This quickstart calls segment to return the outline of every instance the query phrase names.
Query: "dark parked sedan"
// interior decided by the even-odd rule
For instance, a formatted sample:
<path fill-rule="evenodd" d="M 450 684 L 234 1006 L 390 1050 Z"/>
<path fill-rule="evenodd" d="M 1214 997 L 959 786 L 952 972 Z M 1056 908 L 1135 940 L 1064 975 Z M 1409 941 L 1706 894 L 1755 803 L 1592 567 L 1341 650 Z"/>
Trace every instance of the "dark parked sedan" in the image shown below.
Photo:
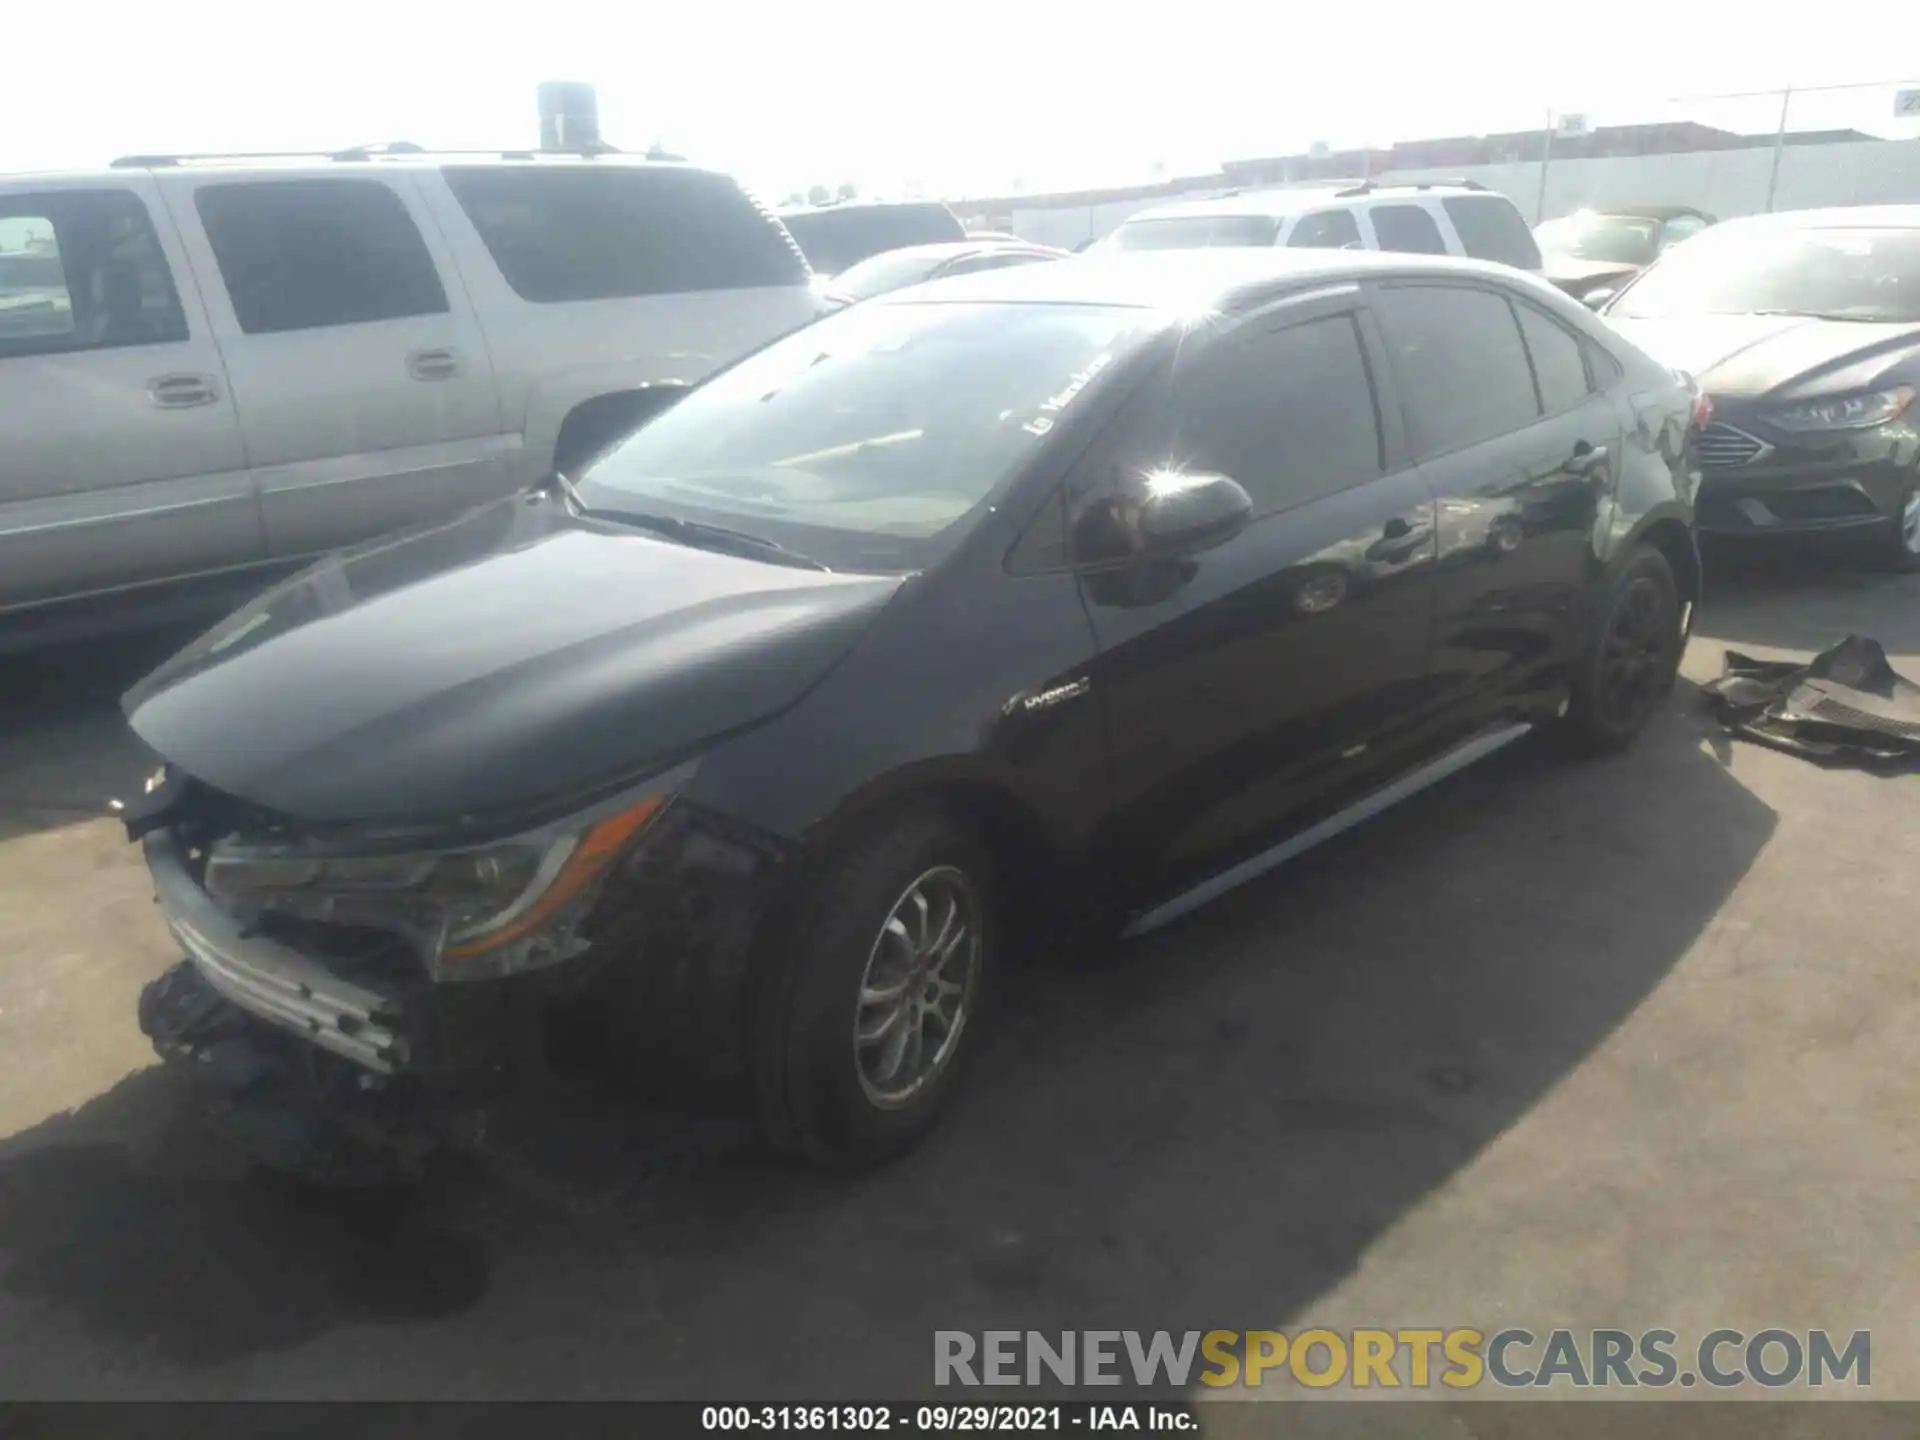
<path fill-rule="evenodd" d="M 1701 529 L 1736 536 L 1847 534 L 1863 540 L 1881 564 L 1903 572 L 1920 568 L 1920 438 L 1913 401 L 1920 384 L 1920 206 L 1835 209 L 1752 217 L 1719 225 L 1663 258 L 1602 311 L 1609 322 L 1651 354 L 1695 376 L 1713 403 L 1713 419 L 1701 437 Z"/>
<path fill-rule="evenodd" d="M 917 284 L 985 271 L 1066 258 L 1069 252 L 1016 239 L 971 237 L 964 241 L 906 247 L 870 257 L 835 276 L 825 290 L 830 297 L 846 304 L 869 299 Z"/>
<path fill-rule="evenodd" d="M 1695 394 L 1569 299 L 1507 267 L 1423 257 L 1271 250 L 1099 258 L 950 280 L 850 308 L 769 346 L 700 386 L 573 480 L 326 561 L 230 618 L 133 690 L 127 714 L 167 765 L 125 813 L 186 959 L 143 996 L 141 1023 L 162 1053 L 223 1094 L 222 1113 L 274 1164 L 330 1164 L 352 1134 L 407 1145 L 472 1136 L 585 1059 L 637 1064 L 697 1103 L 738 1096 L 776 1144 L 819 1159 L 868 1162 L 899 1151 L 934 1124 L 990 1016 L 997 970 L 1040 924 L 1090 938 L 1156 927 L 1538 727 L 1590 751 L 1625 747 L 1671 685 L 1700 587 L 1689 499 Z"/>
<path fill-rule="evenodd" d="M 1589 305 L 1598 305 L 1671 246 L 1715 224 L 1713 216 L 1689 206 L 1634 205 L 1583 211 L 1538 225 L 1533 233 L 1543 257 L 1542 274 L 1562 290 Z"/>

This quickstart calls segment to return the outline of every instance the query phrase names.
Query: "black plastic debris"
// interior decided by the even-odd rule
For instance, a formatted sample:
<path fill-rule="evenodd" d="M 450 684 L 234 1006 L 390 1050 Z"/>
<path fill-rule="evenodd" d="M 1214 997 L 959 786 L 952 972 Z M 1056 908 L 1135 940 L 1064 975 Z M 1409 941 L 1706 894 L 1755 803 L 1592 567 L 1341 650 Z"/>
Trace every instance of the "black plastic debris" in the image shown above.
<path fill-rule="evenodd" d="M 1747 739 L 1824 763 L 1898 772 L 1920 769 L 1920 688 L 1893 670 L 1881 645 L 1871 638 L 1851 636 L 1804 663 L 1762 661 L 1729 649 L 1722 677 L 1703 687 L 1709 705 L 1725 728 Z"/>

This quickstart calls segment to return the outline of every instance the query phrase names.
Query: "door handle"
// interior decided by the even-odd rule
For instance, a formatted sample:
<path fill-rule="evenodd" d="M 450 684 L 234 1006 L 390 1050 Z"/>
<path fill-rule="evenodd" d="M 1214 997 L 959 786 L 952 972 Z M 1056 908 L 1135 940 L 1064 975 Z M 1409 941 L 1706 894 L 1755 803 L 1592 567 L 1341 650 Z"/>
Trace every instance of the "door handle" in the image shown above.
<path fill-rule="evenodd" d="M 435 381 L 456 378 L 460 372 L 460 361 L 456 352 L 446 348 L 429 348 L 412 351 L 407 357 L 407 370 L 411 378 L 423 381 Z"/>
<path fill-rule="evenodd" d="M 1572 455 L 1562 466 L 1563 473 L 1575 478 L 1586 479 L 1604 477 L 1605 466 L 1609 456 L 1609 448 L 1605 446 L 1592 446 L 1583 441 L 1577 444 Z"/>
<path fill-rule="evenodd" d="M 148 383 L 147 390 L 152 403 L 158 408 L 169 409 L 191 408 L 216 403 L 220 398 L 219 386 L 212 377 L 194 374 L 170 374 L 154 378 Z"/>

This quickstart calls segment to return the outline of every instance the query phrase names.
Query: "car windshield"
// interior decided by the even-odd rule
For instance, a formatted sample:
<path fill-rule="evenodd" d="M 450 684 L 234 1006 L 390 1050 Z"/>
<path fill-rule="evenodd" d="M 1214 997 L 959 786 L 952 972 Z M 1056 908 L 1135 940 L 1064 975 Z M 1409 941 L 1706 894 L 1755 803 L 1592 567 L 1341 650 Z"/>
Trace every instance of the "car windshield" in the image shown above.
<path fill-rule="evenodd" d="M 959 540 L 1088 387 L 1153 328 L 1147 312 L 1133 308 L 1066 304 L 886 303 L 851 307 L 796 332 L 719 374 L 633 434 L 579 477 L 581 496 L 595 510 L 665 515 L 749 532 L 842 571 L 896 572 L 922 568 Z"/>
<path fill-rule="evenodd" d="M 1194 215 L 1130 221 L 1117 228 L 1111 239 L 1112 248 L 1125 251 L 1170 250 L 1224 247 L 1256 247 L 1273 245 L 1279 225 L 1272 217 L 1253 215 Z"/>
<path fill-rule="evenodd" d="M 1660 222 L 1650 218 L 1592 214 L 1588 213 L 1547 222 L 1535 228 L 1535 239 L 1546 258 L 1616 263 L 1635 266 L 1651 264 L 1657 253 Z"/>
<path fill-rule="evenodd" d="M 1717 313 L 1787 313 L 1866 321 L 1920 322 L 1920 229 L 1795 227 L 1738 224 L 1712 228 L 1669 252 L 1626 291 L 1608 312 L 1610 316 L 1641 318 Z"/>
<path fill-rule="evenodd" d="M 944 252 L 931 256 L 919 250 L 899 250 L 873 256 L 839 273 L 833 280 L 833 290 L 853 299 L 868 299 L 927 279 L 949 255 Z"/>

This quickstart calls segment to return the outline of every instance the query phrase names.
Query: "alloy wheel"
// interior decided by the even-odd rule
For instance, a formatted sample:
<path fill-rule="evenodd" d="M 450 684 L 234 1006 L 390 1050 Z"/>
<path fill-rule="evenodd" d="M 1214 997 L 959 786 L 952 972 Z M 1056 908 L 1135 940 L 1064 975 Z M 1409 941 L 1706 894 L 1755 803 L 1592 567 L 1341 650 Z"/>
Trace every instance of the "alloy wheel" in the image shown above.
<path fill-rule="evenodd" d="M 1631 581 L 1619 596 L 1601 650 L 1596 698 L 1602 715 L 1610 724 L 1629 725 L 1656 702 L 1666 681 L 1674 637 L 1673 628 L 1668 622 L 1664 588 L 1651 577 L 1641 576 Z"/>
<path fill-rule="evenodd" d="M 983 951 L 983 916 L 977 889 L 963 870 L 938 865 L 917 877 L 895 902 L 872 945 L 861 979 L 853 1030 L 856 1069 L 868 1100 L 882 1108 L 898 1108 L 922 1093 L 950 1064 L 975 1001 Z"/>

